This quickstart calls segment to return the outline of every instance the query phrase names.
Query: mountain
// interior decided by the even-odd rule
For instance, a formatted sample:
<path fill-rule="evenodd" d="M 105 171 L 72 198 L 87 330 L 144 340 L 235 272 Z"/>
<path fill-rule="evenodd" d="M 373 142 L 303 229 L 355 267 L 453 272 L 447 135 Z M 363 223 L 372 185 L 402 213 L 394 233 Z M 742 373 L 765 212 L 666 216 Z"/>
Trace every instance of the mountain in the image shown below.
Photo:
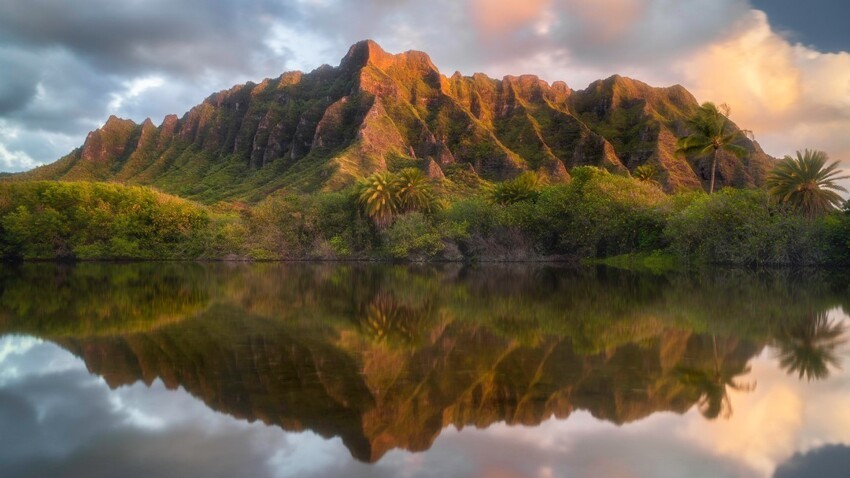
<path fill-rule="evenodd" d="M 169 114 L 158 127 L 148 118 L 141 125 L 111 116 L 103 127 L 89 134 L 83 146 L 55 163 L 15 176 L 24 179 L 95 180 L 151 185 L 172 193 L 204 201 L 223 199 L 257 200 L 280 187 L 307 191 L 340 189 L 371 172 L 415 164 L 435 178 L 472 171 L 486 180 L 504 180 L 527 170 L 539 171 L 554 180 L 566 180 L 574 166 L 593 165 L 624 174 L 644 164 L 653 164 L 659 172 L 659 180 L 667 191 L 698 189 L 706 184 L 710 165 L 706 158 L 681 158 L 674 153 L 676 139 L 688 131 L 684 120 L 699 106 L 696 100 L 684 87 L 655 88 L 633 79 L 617 76 L 594 82 L 587 89 L 575 91 L 562 82 L 548 83 L 532 75 L 494 79 L 478 73 L 468 77 L 458 74 L 443 76 L 425 53 L 414 51 L 391 55 L 371 40 L 354 44 L 337 67 L 324 65 L 309 73 L 291 72 L 256 84 L 251 82 L 214 94 L 180 118 Z M 743 137 L 739 143 L 751 152 L 744 160 L 722 156 L 718 165 L 718 184 L 740 187 L 761 185 L 773 161 L 755 142 Z"/>

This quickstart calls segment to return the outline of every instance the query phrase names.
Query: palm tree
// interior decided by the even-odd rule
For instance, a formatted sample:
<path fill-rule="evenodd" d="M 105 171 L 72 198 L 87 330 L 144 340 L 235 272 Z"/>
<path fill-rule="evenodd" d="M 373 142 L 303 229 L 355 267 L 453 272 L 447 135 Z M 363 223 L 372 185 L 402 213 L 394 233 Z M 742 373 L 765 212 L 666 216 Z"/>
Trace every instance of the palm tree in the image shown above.
<path fill-rule="evenodd" d="M 435 199 L 431 185 L 426 175 L 420 170 L 416 168 L 406 168 L 399 172 L 395 185 L 395 189 L 399 202 L 399 206 L 406 211 L 416 211 L 429 212 L 433 210 L 435 206 Z"/>
<path fill-rule="evenodd" d="M 646 164 L 636 168 L 632 174 L 634 178 L 638 179 L 639 181 L 646 182 L 655 182 L 657 177 L 658 172 L 656 167 L 650 164 Z"/>
<path fill-rule="evenodd" d="M 530 171 L 526 171 L 512 180 L 504 181 L 495 185 L 490 193 L 490 199 L 494 204 L 507 205 L 522 201 L 536 198 L 539 194 L 542 182 L 538 175 Z"/>
<path fill-rule="evenodd" d="M 779 336 L 776 340 L 780 365 L 790 374 L 798 374 L 799 379 L 806 377 L 807 381 L 826 379 L 830 373 L 830 366 L 840 368 L 838 359 L 834 350 L 846 342 L 844 325 L 840 322 L 831 321 L 825 311 L 810 314 L 801 321 L 783 328 Z"/>
<path fill-rule="evenodd" d="M 395 189 L 397 180 L 396 176 L 388 172 L 376 172 L 363 180 L 359 185 L 358 196 L 358 202 L 366 215 L 372 219 L 379 228 L 384 228 L 390 224 L 398 211 L 398 197 Z"/>
<path fill-rule="evenodd" d="M 690 135 L 680 138 L 677 143 L 677 154 L 696 154 L 702 156 L 712 154 L 710 189 L 709 194 L 713 193 L 715 184 L 716 170 L 718 151 L 722 150 L 731 153 L 740 158 L 747 154 L 746 149 L 733 143 L 742 136 L 742 132 L 734 127 L 728 119 L 729 109 L 726 105 L 717 106 L 713 103 L 706 101 L 687 122 L 693 131 Z"/>
<path fill-rule="evenodd" d="M 840 175 L 838 160 L 827 166 L 828 156 L 824 151 L 808 150 L 804 152 L 797 151 L 796 158 L 787 156 L 779 162 L 767 178 L 767 184 L 772 194 L 782 203 L 788 203 L 808 217 L 812 218 L 837 208 L 842 205 L 843 199 L 836 191 L 847 191 L 844 187 L 837 185 L 836 181 L 850 178 L 848 175 Z"/>

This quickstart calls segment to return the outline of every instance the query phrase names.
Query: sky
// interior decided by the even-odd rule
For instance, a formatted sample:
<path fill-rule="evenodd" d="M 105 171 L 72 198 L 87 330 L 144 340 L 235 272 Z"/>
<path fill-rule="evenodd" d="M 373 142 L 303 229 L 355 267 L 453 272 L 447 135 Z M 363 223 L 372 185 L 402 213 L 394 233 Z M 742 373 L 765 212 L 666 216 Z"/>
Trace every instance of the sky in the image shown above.
<path fill-rule="evenodd" d="M 737 125 L 750 130 L 768 153 L 780 157 L 805 148 L 821 149 L 850 168 L 850 28 L 850 4 L 844 0 L 575 0 L 221 0 L 213 3 L 199 0 L 74 0 L 0 0 L 0 171 L 21 171 L 56 160 L 82 144 L 88 132 L 101 126 L 111 114 L 141 122 L 148 116 L 158 125 L 167 113 L 180 115 L 215 91 L 295 70 L 309 71 L 323 64 L 337 65 L 351 44 L 370 37 L 391 52 L 425 50 L 444 74 L 484 72 L 492 76 L 532 73 L 548 81 L 563 80 L 576 90 L 616 73 L 659 86 L 682 84 L 701 101 L 726 102 Z"/>

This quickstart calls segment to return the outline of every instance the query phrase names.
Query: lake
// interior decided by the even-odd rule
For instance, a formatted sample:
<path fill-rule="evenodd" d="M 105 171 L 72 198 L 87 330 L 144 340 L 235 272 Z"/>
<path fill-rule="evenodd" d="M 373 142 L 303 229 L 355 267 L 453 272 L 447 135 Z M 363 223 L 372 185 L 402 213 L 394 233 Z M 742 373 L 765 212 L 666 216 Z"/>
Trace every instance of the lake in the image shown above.
<path fill-rule="evenodd" d="M 86 264 L 30 264 L 0 267 L 0 476 L 29 477 L 309 477 L 313 476 L 556 477 L 846 477 L 850 466 L 850 332 L 850 276 L 846 272 L 724 269 L 658 274 L 539 265 L 421 266 L 334 264 L 202 264 L 186 263 Z"/>

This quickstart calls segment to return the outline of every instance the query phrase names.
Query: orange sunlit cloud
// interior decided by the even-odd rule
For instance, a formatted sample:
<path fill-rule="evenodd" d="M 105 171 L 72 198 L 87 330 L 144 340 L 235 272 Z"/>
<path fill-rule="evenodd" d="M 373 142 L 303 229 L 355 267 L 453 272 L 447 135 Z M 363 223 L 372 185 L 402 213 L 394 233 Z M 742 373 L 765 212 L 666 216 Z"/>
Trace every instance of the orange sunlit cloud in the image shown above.
<path fill-rule="evenodd" d="M 820 149 L 829 153 L 832 158 L 850 165 L 850 138 L 844 133 L 850 130 L 850 53 L 824 54 L 799 44 L 793 44 L 772 29 L 765 14 L 754 9 L 750 15 L 739 22 L 734 31 L 727 39 L 704 47 L 691 57 L 678 63 L 676 68 L 681 76 L 681 83 L 692 91 L 702 101 L 710 100 L 724 102 L 731 106 L 733 120 L 740 125 L 754 131 L 757 139 L 771 154 L 780 156 L 807 148 Z"/>
<path fill-rule="evenodd" d="M 643 15 L 646 11 L 649 3 L 647 0 L 561 0 L 562 8 L 567 15 L 574 16 L 582 35 L 586 35 L 591 41 L 602 43 L 621 37 L 628 32 L 631 28 Z"/>
<path fill-rule="evenodd" d="M 478 0 L 472 0 L 470 7 L 476 25 L 484 35 L 496 35 L 505 31 L 509 31 L 530 23 L 539 18 L 546 7 L 550 5 L 551 0 L 530 0 L 508 1 Z"/>

